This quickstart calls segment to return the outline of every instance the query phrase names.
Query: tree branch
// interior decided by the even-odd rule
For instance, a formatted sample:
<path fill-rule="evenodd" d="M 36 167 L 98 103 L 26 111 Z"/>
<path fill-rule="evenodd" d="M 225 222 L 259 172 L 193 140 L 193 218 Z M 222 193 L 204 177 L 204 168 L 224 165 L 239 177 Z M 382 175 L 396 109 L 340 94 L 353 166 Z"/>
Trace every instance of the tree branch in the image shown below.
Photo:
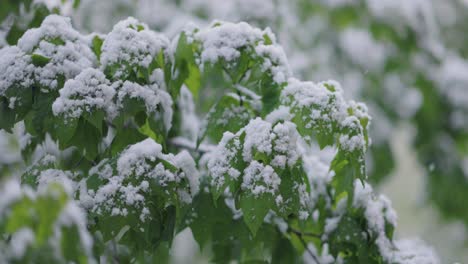
<path fill-rule="evenodd" d="M 320 239 L 322 235 L 320 234 L 313 233 L 309 232 L 302 232 L 299 230 L 289 227 L 289 232 L 292 233 L 293 233 L 299 236 L 305 236 L 314 237 Z"/>
<path fill-rule="evenodd" d="M 306 241 L 304 240 L 303 236 L 309 236 L 317 238 L 318 238 L 322 237 L 318 234 L 310 233 L 304 233 L 300 231 L 290 227 L 289 226 L 288 231 L 291 233 L 297 236 L 307 252 L 314 260 L 317 264 L 319 264 L 319 261 L 317 257 L 309 248 Z"/>

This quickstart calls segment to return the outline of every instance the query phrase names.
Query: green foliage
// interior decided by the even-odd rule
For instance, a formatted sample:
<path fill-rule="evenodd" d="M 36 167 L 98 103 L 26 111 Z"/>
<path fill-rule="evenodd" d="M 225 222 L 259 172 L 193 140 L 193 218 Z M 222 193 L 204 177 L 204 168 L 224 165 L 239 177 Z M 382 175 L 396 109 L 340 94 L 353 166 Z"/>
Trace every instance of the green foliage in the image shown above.
<path fill-rule="evenodd" d="M 244 102 L 242 98 L 238 98 L 232 95 L 227 95 L 222 97 L 218 103 L 213 106 L 206 118 L 206 127 L 197 142 L 202 142 L 206 135 L 214 142 L 219 142 L 221 139 L 224 133 L 228 131 L 234 133 L 238 131 L 246 125 L 252 117 L 256 116 L 254 111 L 248 103 L 249 102 Z"/>
<path fill-rule="evenodd" d="M 293 79 L 284 54 L 271 31 L 254 28 L 245 23 L 216 22 L 204 29 L 185 30 L 176 37 L 172 49 L 167 38 L 132 18 L 118 23 L 109 34 L 85 38 L 71 27 L 70 19 L 49 15 L 38 29 L 27 31 L 16 46 L 0 50 L 1 67 L 15 71 L 14 75 L 0 73 L 0 89 L 2 128 L 10 132 L 18 122 L 23 124 L 32 141 L 31 149 L 50 140 L 57 148 L 53 157 L 46 156 L 32 164 L 21 176 L 22 187 L 16 186 L 18 192 L 8 193 L 5 206 L 0 202 L 0 227 L 2 238 L 0 250 L 13 246 L 15 235 L 22 227 L 30 228 L 35 242 L 18 255 L 26 261 L 42 260 L 84 263 L 105 259 L 128 263 L 168 262 L 174 235 L 189 227 L 201 248 L 212 252 L 212 261 L 218 263 L 238 262 L 243 263 L 300 263 L 302 255 L 352 263 L 403 263 L 393 245 L 394 213 L 385 198 L 374 196 L 371 188 L 366 182 L 365 153 L 369 145 L 368 129 L 370 118 L 364 105 L 343 99 L 342 89 L 335 82 L 315 83 Z M 311 151 L 316 147 L 333 150 L 334 160 L 321 172 L 310 168 L 310 155 L 318 159 L 320 152 Z M 184 84 L 192 94 L 196 108 L 187 114 L 178 103 Z M 195 137 L 186 138 L 183 120 L 199 124 L 203 118 L 205 125 Z M 48 247 L 58 247 L 59 257 L 46 253 Z M 342 237 L 367 233 L 349 242 Z M 26 41 L 37 32 L 34 44 Z M 338 218 L 338 226 L 330 224 Z M 15 258 L 6 254 L 7 261 Z M 64 62 L 64 53 L 70 56 Z M 28 193 L 37 193 L 34 199 Z M 23 198 L 15 196 L 19 191 Z"/>
<path fill-rule="evenodd" d="M 11 258 L 12 263 L 55 262 L 62 262 L 89 263 L 91 260 L 90 247 L 91 238 L 85 228 L 85 222 L 79 222 L 79 220 L 84 221 L 84 215 L 76 215 L 76 210 L 80 210 L 70 199 L 68 195 L 58 182 L 51 184 L 45 189 L 40 190 L 36 193 L 27 187 L 20 191 L 20 187 L 11 182 L 4 187 L 13 189 L 3 191 L 10 194 L 12 190 L 17 190 L 14 199 L 7 201 L 8 211 L 3 211 L 0 220 L 0 233 L 2 236 L 9 237 L 8 242 L 1 242 L 2 248 L 7 250 L 2 252 Z M 53 242 L 52 237 L 59 241 L 59 245 Z M 13 243 L 24 243 L 19 245 Z"/>

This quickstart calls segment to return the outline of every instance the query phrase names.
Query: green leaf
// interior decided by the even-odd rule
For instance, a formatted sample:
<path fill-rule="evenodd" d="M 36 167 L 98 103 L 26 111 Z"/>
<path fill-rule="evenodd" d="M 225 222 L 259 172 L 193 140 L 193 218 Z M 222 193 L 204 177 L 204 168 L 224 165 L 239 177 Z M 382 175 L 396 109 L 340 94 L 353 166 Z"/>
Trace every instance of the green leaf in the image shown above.
<path fill-rule="evenodd" d="M 100 110 L 96 110 L 83 114 L 84 118 L 98 130 L 100 134 L 102 134 L 103 128 L 103 123 L 105 115 L 104 111 L 99 109 Z"/>
<path fill-rule="evenodd" d="M 17 24 L 20 22 L 16 21 L 15 21 L 11 27 L 8 31 L 8 32 L 5 39 L 9 45 L 16 45 L 19 38 L 24 34 L 25 30 Z"/>
<path fill-rule="evenodd" d="M 355 176 L 352 169 L 352 165 L 348 159 L 346 159 L 346 155 L 340 149 L 332 162 L 330 169 L 334 171 L 335 175 L 332 180 L 332 185 L 335 189 L 335 197 L 342 197 L 341 194 L 346 194 L 347 198 L 348 208 L 350 207 L 353 201 L 354 189 L 354 184 Z"/>
<path fill-rule="evenodd" d="M 47 57 L 43 56 L 39 54 L 32 54 L 31 57 L 33 65 L 37 66 L 38 67 L 42 67 L 49 63 L 51 59 Z"/>
<path fill-rule="evenodd" d="M 103 42 L 104 40 L 100 38 L 100 37 L 96 35 L 92 40 L 92 49 L 96 56 L 99 62 L 100 61 L 100 57 L 102 52 L 101 48 L 102 49 Z"/>
<path fill-rule="evenodd" d="M 0 97 L 0 129 L 4 129 L 8 132 L 11 132 L 13 127 L 16 122 L 15 123 L 15 118 L 16 114 L 14 110 L 9 108 L 9 104 L 6 98 L 2 97 Z"/>
<path fill-rule="evenodd" d="M 330 252 L 335 255 L 341 255 L 346 263 L 384 263 L 377 245 L 374 243 L 375 236 L 364 229 L 366 225 L 366 220 L 361 209 L 356 211 L 348 213 L 341 217 L 336 229 L 329 235 Z"/>
<path fill-rule="evenodd" d="M 80 4 L 80 0 L 74 0 L 73 3 L 73 9 L 77 9 L 78 8 Z"/>
<path fill-rule="evenodd" d="M 199 245 L 202 250 L 207 242 L 211 240 L 213 223 L 214 225 L 217 215 L 214 207 L 212 206 L 213 202 L 209 194 L 202 191 L 195 197 L 192 203 L 193 213 L 189 212 L 186 217 L 188 222 L 190 222 L 190 227 L 195 239 Z"/>
<path fill-rule="evenodd" d="M 55 118 L 55 122 L 53 123 L 54 127 L 54 129 L 50 131 L 51 134 L 53 138 L 59 141 L 59 145 L 64 144 L 66 145 L 73 136 L 75 133 L 76 129 L 78 125 L 78 119 L 74 118 L 70 118 L 66 119 L 60 116 Z"/>
<path fill-rule="evenodd" d="M 304 182 L 304 172 L 302 168 L 298 168 L 290 169 L 288 168 L 279 173 L 281 180 L 280 188 L 280 192 L 283 198 L 283 204 L 281 204 L 281 207 L 276 210 L 281 216 L 287 217 L 291 214 L 298 215 L 300 209 L 300 194 L 296 190 L 298 185 Z"/>
<path fill-rule="evenodd" d="M 146 137 L 134 129 L 130 128 L 122 128 L 118 130 L 117 130 L 114 138 L 111 144 L 111 155 L 114 156 L 130 145 L 141 141 L 146 138 Z"/>
<path fill-rule="evenodd" d="M 194 56 L 194 48 L 193 43 L 188 44 L 186 35 L 183 31 L 179 37 L 179 38 L 175 54 L 175 67 L 177 70 L 177 76 L 172 80 L 171 85 L 171 93 L 175 99 L 179 95 L 181 86 L 185 83 L 196 99 L 198 97 L 198 93 L 200 88 L 201 82 L 201 74 L 195 61 Z"/>
<path fill-rule="evenodd" d="M 294 248 L 289 240 L 283 237 L 278 241 L 273 252 L 271 264 L 293 263 L 299 263 L 300 259 L 301 259 L 299 255 Z"/>
<path fill-rule="evenodd" d="M 248 123 L 254 116 L 253 110 L 252 110 L 247 102 L 243 102 L 236 98 L 230 95 L 224 95 L 216 105 L 212 107 L 206 118 L 206 126 L 197 141 L 197 146 L 207 135 L 214 142 L 219 142 L 225 132 L 229 131 L 230 132 L 235 133 L 248 124 Z"/>
<path fill-rule="evenodd" d="M 278 106 L 281 91 L 281 87 L 280 87 L 269 78 L 267 78 L 261 86 L 262 100 L 263 107 L 262 108 L 262 115 L 265 116 L 272 111 Z"/>
<path fill-rule="evenodd" d="M 373 169 L 369 173 L 369 181 L 376 184 L 380 183 L 394 170 L 396 165 L 395 163 L 394 156 L 391 149 L 388 141 L 377 144 L 372 144 L 372 147 L 369 149 L 371 154 L 372 160 L 372 164 L 374 164 Z"/>
<path fill-rule="evenodd" d="M 189 73 L 187 78 L 185 81 L 186 86 L 187 86 L 194 96 L 196 98 L 198 98 L 199 91 L 201 86 L 201 75 L 200 70 L 199 70 L 197 65 L 193 63 L 189 63 L 191 64 L 188 64 L 188 73 Z"/>
<path fill-rule="evenodd" d="M 34 101 L 32 107 L 32 109 L 25 118 L 26 129 L 29 133 L 33 135 L 37 135 L 40 139 L 44 138 L 46 133 L 52 129 L 53 129 L 54 118 L 51 106 L 56 97 L 58 92 L 54 91 L 48 93 L 44 93 L 36 91 L 34 94 Z"/>
<path fill-rule="evenodd" d="M 244 222 L 245 222 L 251 232 L 255 236 L 258 230 L 262 224 L 266 215 L 269 211 L 274 206 L 274 202 L 273 197 L 269 194 L 264 194 L 257 197 L 250 193 L 243 193 L 240 197 L 240 208 L 242 209 Z"/>
<path fill-rule="evenodd" d="M 77 226 L 74 225 L 69 227 L 66 226 L 63 228 L 61 230 L 62 237 L 60 242 L 61 250 L 65 259 L 77 263 L 82 263 L 87 261 L 87 257 L 82 250 L 81 245 L 77 243 L 77 239 L 80 239 L 80 235 Z"/>
<path fill-rule="evenodd" d="M 150 128 L 153 132 L 155 136 L 154 140 L 159 143 L 163 145 L 164 148 L 165 146 L 165 141 L 167 133 L 166 127 L 164 126 L 163 115 L 158 113 L 156 113 L 149 117 L 148 116 L 147 124 L 148 122 Z"/>
<path fill-rule="evenodd" d="M 62 46 L 66 44 L 65 40 L 64 42 L 60 37 L 53 37 L 55 38 L 51 38 L 47 39 L 47 42 L 51 43 L 57 46 Z"/>
<path fill-rule="evenodd" d="M 98 150 L 101 139 L 101 135 L 98 129 L 93 125 L 88 122 L 81 117 L 78 122 L 77 128 L 72 138 L 66 144 L 61 146 L 61 148 L 64 148 L 72 146 L 76 146 L 83 154 L 89 161 L 93 161 L 98 154 Z"/>

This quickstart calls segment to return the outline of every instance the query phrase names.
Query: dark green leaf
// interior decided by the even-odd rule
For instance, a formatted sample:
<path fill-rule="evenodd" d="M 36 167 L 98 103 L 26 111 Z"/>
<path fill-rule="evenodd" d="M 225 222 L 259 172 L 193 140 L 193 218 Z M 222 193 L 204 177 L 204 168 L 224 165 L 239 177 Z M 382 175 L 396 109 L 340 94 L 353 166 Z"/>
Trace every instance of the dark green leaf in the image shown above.
<path fill-rule="evenodd" d="M 32 54 L 31 56 L 32 62 L 35 66 L 40 67 L 42 67 L 46 65 L 46 64 L 50 62 L 50 58 L 43 56 L 39 54 Z"/>

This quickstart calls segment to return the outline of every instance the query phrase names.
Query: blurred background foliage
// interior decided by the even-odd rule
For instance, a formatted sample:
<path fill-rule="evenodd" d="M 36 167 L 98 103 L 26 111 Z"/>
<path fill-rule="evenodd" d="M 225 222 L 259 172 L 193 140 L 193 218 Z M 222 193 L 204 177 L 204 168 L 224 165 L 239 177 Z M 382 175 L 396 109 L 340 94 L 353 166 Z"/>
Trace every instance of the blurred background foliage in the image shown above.
<path fill-rule="evenodd" d="M 108 32 L 116 22 L 129 16 L 134 16 L 154 29 L 172 36 L 190 21 L 203 26 L 214 20 L 244 21 L 260 27 L 270 27 L 285 48 L 294 73 L 304 79 L 316 81 L 335 79 L 341 83 L 348 98 L 367 103 L 372 119 L 371 133 L 372 143 L 368 157 L 368 178 L 395 201 L 395 207 L 400 214 L 401 232 L 419 235 L 433 243 L 442 254 L 445 261 L 468 261 L 467 244 L 468 208 L 465 203 L 468 198 L 468 44 L 468 0 L 268 0 L 108 0 L 34 0 L 19 1 L 3 0 L 0 9 L 0 46 L 14 45 L 26 29 L 39 26 L 44 17 L 54 12 L 71 16 L 76 27 L 87 32 Z M 21 151 L 27 151 L 21 127 L 17 127 L 15 137 L 0 130 L 0 175 L 5 175 L 21 165 Z"/>

